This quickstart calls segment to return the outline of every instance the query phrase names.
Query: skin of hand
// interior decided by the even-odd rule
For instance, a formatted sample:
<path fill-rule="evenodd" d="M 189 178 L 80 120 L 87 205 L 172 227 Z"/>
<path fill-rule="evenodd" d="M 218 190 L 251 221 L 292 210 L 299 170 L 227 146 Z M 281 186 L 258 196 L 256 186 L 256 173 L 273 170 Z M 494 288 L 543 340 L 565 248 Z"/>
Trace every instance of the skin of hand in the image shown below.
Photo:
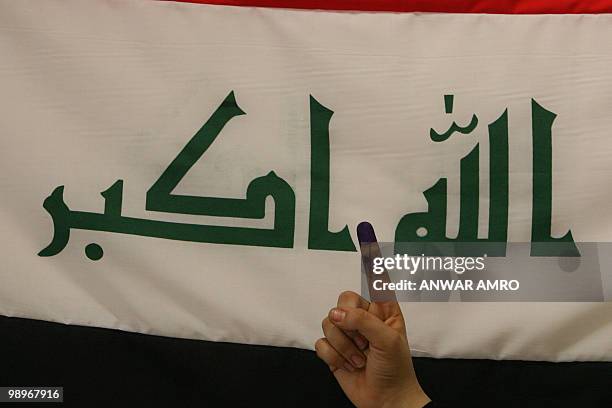
<path fill-rule="evenodd" d="M 354 405 L 360 408 L 420 408 L 431 401 L 420 386 L 414 370 L 403 314 L 393 291 L 382 298 L 372 291 L 374 276 L 372 269 L 372 260 L 381 255 L 373 228 L 369 223 L 363 222 L 357 228 L 362 259 L 370 291 L 371 303 L 356 293 L 348 291 L 342 293 L 338 299 L 337 306 L 329 311 L 328 316 L 323 319 L 322 325 L 324 336 L 315 343 L 316 353 L 329 367 L 344 392 Z M 377 277 L 389 282 L 389 274 L 385 271 Z"/>
<path fill-rule="evenodd" d="M 407 339 L 404 319 L 398 302 L 376 302 L 370 303 L 354 292 L 344 292 L 339 296 L 337 307 L 330 310 L 329 315 L 324 319 L 322 324 L 325 337 L 318 340 L 315 344 L 317 354 L 329 367 L 344 392 L 354 405 L 359 408 L 399 408 L 422 407 L 430 401 L 420 386 L 413 367 L 411 354 Z"/>

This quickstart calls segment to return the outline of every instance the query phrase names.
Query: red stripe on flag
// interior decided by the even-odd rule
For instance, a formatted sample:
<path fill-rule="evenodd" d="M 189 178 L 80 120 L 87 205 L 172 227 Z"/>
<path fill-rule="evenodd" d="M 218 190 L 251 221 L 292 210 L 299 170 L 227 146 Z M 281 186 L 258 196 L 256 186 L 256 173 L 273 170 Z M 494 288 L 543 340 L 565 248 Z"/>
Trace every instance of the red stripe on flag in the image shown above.
<path fill-rule="evenodd" d="M 310 9 L 367 11 L 464 13 L 515 14 L 589 14 L 612 13 L 612 0 L 251 0 L 250 0 L 173 0 L 180 2 L 238 6 Z"/>

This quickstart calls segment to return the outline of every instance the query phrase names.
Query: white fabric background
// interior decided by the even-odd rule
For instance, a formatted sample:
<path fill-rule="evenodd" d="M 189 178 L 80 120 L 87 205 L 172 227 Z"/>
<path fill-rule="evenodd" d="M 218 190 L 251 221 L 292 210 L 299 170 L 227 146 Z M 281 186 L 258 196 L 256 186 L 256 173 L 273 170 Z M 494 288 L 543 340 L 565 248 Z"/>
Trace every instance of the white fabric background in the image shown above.
<path fill-rule="evenodd" d="M 570 228 L 576 241 L 612 241 L 612 210 L 610 203 L 612 104 L 612 15 L 535 16 L 350 13 L 223 7 L 147 1 L 1 0 L 0 11 L 0 314 L 179 337 L 311 348 L 320 334 L 320 322 L 343 289 L 359 290 L 359 257 L 354 253 L 307 250 L 310 170 L 309 95 L 336 112 L 331 120 L 331 167 L 330 230 L 337 231 L 348 224 L 355 241 L 354 228 L 362 219 L 372 222 L 381 241 L 391 241 L 401 215 L 427 209 L 422 193 L 440 177 L 449 178 L 449 237 L 457 232 L 459 159 L 481 142 L 481 231 L 486 237 L 488 196 L 486 126 L 508 108 L 510 127 L 510 241 L 529 241 L 531 221 L 531 97 L 559 115 L 553 129 L 553 234 L 561 236 Z M 72 210 L 103 212 L 102 192 L 118 179 L 125 179 L 123 214 L 136 217 L 242 226 L 270 226 L 272 219 L 245 221 L 145 212 L 145 192 L 231 89 L 247 115 L 233 119 L 175 192 L 242 198 L 250 181 L 273 170 L 290 184 L 297 195 L 295 249 L 214 245 L 75 230 L 65 251 L 48 259 L 36 255 L 51 239 L 52 223 L 41 202 L 57 185 L 65 185 L 65 200 Z M 539 360 L 612 360 L 612 304 L 464 304 L 404 304 L 410 339 L 416 355 Z M 447 129 L 450 116 L 444 114 L 443 94 L 456 94 L 452 119 L 464 124 L 475 112 L 482 123 L 474 134 L 434 144 L 428 139 L 429 128 Z M 84 258 L 84 246 L 92 241 L 102 245 L 106 256 L 96 263 Z"/>

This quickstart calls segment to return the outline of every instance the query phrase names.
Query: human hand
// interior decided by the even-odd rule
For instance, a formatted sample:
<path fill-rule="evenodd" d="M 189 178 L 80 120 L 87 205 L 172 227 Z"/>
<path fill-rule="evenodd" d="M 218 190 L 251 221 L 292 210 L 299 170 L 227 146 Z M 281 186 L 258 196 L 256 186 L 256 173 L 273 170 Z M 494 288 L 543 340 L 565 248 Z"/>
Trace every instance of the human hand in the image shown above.
<path fill-rule="evenodd" d="M 403 315 L 395 296 L 390 300 L 369 302 L 354 292 L 346 291 L 339 296 L 337 304 L 324 319 L 322 325 L 325 337 L 318 340 L 315 344 L 317 354 L 329 367 L 347 397 L 359 408 L 396 408 L 422 407 L 430 401 L 420 386 L 414 370 Z M 357 227 L 363 261 L 366 266 L 366 273 L 373 257 L 381 255 L 372 227 L 369 223 L 362 223 Z M 382 277 L 388 280 L 388 276 Z"/>

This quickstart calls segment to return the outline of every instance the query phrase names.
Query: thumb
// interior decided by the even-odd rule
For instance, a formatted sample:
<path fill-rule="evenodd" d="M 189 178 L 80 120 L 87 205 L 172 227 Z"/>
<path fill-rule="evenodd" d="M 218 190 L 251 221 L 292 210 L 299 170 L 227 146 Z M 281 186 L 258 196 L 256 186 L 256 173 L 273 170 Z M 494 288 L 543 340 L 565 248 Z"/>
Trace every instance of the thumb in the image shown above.
<path fill-rule="evenodd" d="M 373 314 L 363 309 L 359 308 L 342 307 L 331 309 L 329 313 L 329 318 L 332 323 L 343 330 L 355 330 L 362 334 L 369 342 L 373 346 L 383 350 L 393 348 L 402 338 L 399 332 L 395 330 Z"/>

